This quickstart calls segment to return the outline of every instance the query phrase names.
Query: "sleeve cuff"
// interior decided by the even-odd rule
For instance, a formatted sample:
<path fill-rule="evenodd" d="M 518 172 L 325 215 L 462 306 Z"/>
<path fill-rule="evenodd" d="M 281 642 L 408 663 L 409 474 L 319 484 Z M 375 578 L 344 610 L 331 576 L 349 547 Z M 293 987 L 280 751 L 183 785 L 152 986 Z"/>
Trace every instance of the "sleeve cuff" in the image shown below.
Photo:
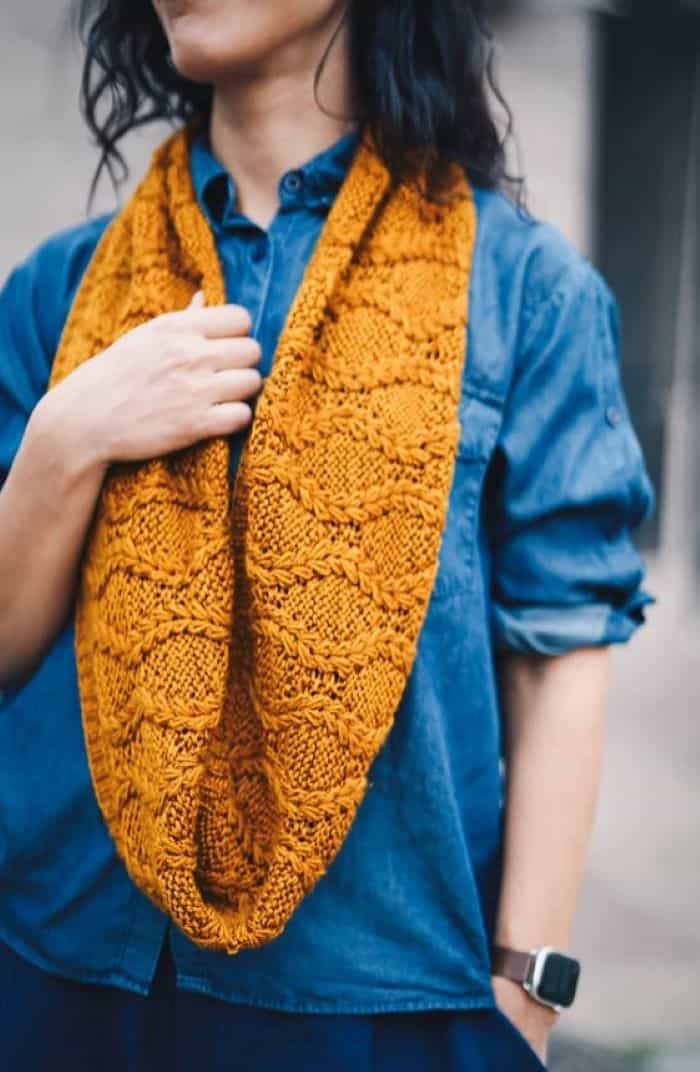
<path fill-rule="evenodd" d="M 551 606 L 508 607 L 495 602 L 492 611 L 492 624 L 495 652 L 514 651 L 545 655 L 560 655 L 582 647 L 603 646 L 627 642 L 645 621 L 645 608 L 657 600 L 643 590 L 638 590 L 623 607 L 616 607 L 608 603 L 591 603 L 571 607 Z"/>

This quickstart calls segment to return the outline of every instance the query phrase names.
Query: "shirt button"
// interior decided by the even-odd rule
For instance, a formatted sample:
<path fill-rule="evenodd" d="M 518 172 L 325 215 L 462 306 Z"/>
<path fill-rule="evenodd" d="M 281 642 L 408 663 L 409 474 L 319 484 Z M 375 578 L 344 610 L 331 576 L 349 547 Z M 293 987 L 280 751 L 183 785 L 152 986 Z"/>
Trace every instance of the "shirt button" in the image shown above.
<path fill-rule="evenodd" d="M 618 426 L 622 420 L 622 413 L 619 407 L 613 406 L 609 406 L 606 411 L 606 419 L 609 425 L 614 428 Z"/>
<path fill-rule="evenodd" d="M 252 262 L 257 264 L 263 261 L 266 255 L 266 249 L 267 243 L 265 238 L 260 238 L 253 243 L 250 256 Z"/>
<path fill-rule="evenodd" d="M 287 173 L 284 178 L 282 184 L 284 190 L 290 193 L 295 193 L 303 186 L 303 173 L 299 170 L 295 170 Z"/>

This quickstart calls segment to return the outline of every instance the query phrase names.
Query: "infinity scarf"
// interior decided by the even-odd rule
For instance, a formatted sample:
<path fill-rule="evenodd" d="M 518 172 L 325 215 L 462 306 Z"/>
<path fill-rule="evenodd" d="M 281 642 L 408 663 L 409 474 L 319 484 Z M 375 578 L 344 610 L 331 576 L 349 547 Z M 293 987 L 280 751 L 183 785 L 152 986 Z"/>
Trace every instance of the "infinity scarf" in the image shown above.
<path fill-rule="evenodd" d="M 389 732 L 410 672 L 437 569 L 459 434 L 458 406 L 466 343 L 467 300 L 476 222 L 470 187 L 460 172 L 449 204 L 434 204 L 420 184 L 395 184 L 367 139 L 360 146 L 328 217 L 289 315 L 231 486 L 227 438 L 211 439 L 161 458 L 109 467 L 85 546 L 75 612 L 76 652 L 83 728 L 96 798 L 120 856 L 133 880 L 195 944 L 232 953 L 273 940 L 339 851 L 366 790 L 370 764 Z M 190 131 L 174 134 L 156 151 L 146 178 L 103 235 L 75 297 L 52 369 L 51 386 L 145 320 L 185 305 L 202 288 L 208 305 L 226 302 L 223 274 L 211 230 L 197 203 L 189 170 Z"/>

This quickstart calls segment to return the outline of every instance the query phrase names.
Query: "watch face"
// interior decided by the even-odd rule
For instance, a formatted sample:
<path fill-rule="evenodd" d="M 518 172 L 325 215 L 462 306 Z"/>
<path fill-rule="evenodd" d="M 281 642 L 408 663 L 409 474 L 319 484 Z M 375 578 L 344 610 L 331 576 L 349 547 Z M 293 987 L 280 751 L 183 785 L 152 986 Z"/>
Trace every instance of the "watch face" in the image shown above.
<path fill-rule="evenodd" d="M 573 1002 L 575 995 L 580 972 L 580 965 L 575 959 L 556 953 L 550 953 L 546 958 L 544 966 L 537 990 L 538 996 L 548 1002 L 565 1007 L 570 1006 Z"/>

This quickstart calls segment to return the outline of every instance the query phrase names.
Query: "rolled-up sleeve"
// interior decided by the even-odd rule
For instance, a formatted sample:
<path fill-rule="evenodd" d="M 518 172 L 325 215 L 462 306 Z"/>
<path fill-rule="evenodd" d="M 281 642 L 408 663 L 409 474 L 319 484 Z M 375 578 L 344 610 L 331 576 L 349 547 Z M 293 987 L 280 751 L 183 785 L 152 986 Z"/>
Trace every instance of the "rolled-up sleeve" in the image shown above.
<path fill-rule="evenodd" d="M 37 260 L 32 260 L 13 272 L 0 292 L 0 488 L 5 478 L 17 451 L 32 409 L 45 389 L 49 371 L 49 361 L 39 329 L 40 317 L 37 312 Z"/>
<path fill-rule="evenodd" d="M 18 449 L 32 411 L 46 390 L 53 358 L 68 311 L 79 282 L 99 239 L 113 216 L 105 215 L 50 236 L 12 271 L 0 289 L 0 488 L 8 473 Z"/>
<path fill-rule="evenodd" d="M 619 372 L 619 328 L 616 304 L 600 273 L 582 259 L 564 272 L 551 293 L 523 323 L 518 357 L 486 489 L 485 513 L 492 552 L 491 600 L 494 643 L 497 651 L 513 650 L 554 656 L 576 648 L 626 642 L 644 620 L 644 608 L 655 599 L 643 589 L 645 569 L 631 533 L 654 508 L 654 495 L 622 389 Z"/>

